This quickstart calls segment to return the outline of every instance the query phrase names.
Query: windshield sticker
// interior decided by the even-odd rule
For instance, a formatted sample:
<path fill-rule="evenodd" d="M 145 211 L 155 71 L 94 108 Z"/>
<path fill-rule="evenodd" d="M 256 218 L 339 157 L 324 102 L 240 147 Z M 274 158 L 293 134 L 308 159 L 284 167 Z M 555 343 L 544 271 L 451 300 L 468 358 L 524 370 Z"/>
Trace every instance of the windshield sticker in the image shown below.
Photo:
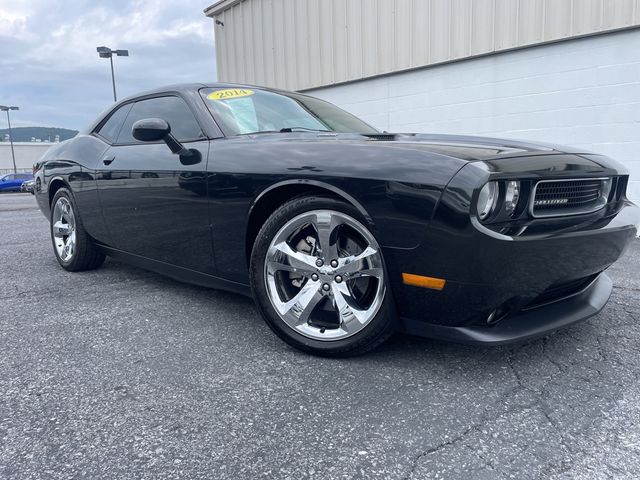
<path fill-rule="evenodd" d="M 221 90 L 215 91 L 209 94 L 206 98 L 213 100 L 224 100 L 228 99 L 245 97 L 253 95 L 255 91 L 248 89 L 225 89 Z"/>

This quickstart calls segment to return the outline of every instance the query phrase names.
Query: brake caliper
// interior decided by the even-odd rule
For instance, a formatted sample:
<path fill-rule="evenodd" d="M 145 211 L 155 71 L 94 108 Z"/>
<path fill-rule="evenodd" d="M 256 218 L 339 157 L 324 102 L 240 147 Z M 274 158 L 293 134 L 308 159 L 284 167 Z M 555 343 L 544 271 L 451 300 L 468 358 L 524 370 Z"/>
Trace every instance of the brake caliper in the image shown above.
<path fill-rule="evenodd" d="M 300 240 L 296 246 L 296 250 L 307 254 L 313 256 L 315 256 L 317 248 L 316 243 L 317 243 L 315 238 L 311 236 L 307 236 L 307 237 Z M 297 288 L 301 288 L 304 283 L 304 276 L 298 273 L 294 272 L 290 272 L 289 276 L 291 281 L 292 285 Z"/>

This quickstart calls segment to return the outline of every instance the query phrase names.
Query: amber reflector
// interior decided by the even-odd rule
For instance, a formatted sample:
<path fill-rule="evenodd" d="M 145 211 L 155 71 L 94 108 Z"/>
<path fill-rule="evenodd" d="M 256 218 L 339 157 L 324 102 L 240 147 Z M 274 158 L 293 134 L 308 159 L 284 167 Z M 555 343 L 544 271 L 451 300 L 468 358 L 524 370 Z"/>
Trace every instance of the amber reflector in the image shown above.
<path fill-rule="evenodd" d="M 402 276 L 404 284 L 419 287 L 441 291 L 444 287 L 446 283 L 446 280 L 438 278 L 430 277 L 407 273 L 403 273 Z"/>

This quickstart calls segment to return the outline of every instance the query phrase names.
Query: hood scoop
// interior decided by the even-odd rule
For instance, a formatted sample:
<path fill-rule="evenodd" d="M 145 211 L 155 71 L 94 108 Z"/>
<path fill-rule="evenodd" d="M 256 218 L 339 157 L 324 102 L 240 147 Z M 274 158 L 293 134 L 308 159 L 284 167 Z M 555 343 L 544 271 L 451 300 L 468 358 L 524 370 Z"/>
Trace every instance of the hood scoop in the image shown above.
<path fill-rule="evenodd" d="M 362 134 L 363 136 L 367 137 L 372 140 L 379 141 L 393 141 L 397 140 L 397 134 L 385 133 L 376 133 L 372 134 Z"/>

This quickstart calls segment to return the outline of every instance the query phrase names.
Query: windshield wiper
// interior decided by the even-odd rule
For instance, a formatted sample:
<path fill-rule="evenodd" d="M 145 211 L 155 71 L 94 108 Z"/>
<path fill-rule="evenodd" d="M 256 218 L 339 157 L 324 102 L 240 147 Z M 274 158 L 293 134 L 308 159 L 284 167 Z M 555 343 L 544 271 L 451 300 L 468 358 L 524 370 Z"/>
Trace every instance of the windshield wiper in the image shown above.
<path fill-rule="evenodd" d="M 296 131 L 301 131 L 320 132 L 331 132 L 331 130 L 323 129 L 316 129 L 304 127 L 286 127 L 279 130 L 282 133 L 290 133 Z"/>
<path fill-rule="evenodd" d="M 238 136 L 245 136 L 262 134 L 279 133 L 290 133 L 296 131 L 322 132 L 334 132 L 331 130 L 319 129 L 315 129 L 304 127 L 286 127 L 279 130 L 266 130 L 258 131 L 243 133 L 235 134 Z"/>

